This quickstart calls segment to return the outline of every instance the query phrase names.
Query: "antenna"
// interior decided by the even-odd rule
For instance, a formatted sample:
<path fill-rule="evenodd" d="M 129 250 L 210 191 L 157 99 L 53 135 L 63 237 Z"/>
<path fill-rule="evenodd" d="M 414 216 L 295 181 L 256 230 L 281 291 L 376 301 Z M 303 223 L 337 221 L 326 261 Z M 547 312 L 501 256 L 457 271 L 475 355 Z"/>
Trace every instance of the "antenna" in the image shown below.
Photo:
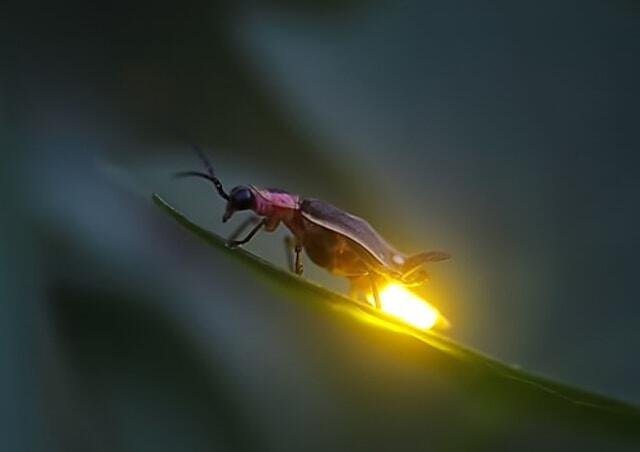
<path fill-rule="evenodd" d="M 213 183 L 220 196 L 226 200 L 230 199 L 228 195 L 225 191 L 222 184 L 216 176 L 213 168 L 210 162 L 200 147 L 192 143 L 191 146 L 203 164 L 208 173 L 196 171 L 190 171 L 178 172 L 173 176 L 177 178 L 188 177 L 199 177 L 207 180 Z"/>

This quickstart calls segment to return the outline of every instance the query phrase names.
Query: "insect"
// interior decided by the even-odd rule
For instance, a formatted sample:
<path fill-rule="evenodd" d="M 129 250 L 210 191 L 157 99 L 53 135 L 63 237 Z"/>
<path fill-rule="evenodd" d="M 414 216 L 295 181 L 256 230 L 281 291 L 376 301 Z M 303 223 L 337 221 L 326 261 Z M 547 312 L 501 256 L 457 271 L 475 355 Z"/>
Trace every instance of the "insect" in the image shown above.
<path fill-rule="evenodd" d="M 204 179 L 212 183 L 220 196 L 228 202 L 221 221 L 227 222 L 236 212 L 250 210 L 256 214 L 244 221 L 228 239 L 227 246 L 234 247 L 246 244 L 262 229 L 273 233 L 282 222 L 293 235 L 285 240 L 290 257 L 293 250 L 292 269 L 298 276 L 303 274 L 302 250 L 314 263 L 335 275 L 348 278 L 351 282 L 350 296 L 358 296 L 370 288 L 376 305 L 380 307 L 378 284 L 390 280 L 406 286 L 416 286 L 428 280 L 428 275 L 420 266 L 427 262 L 436 262 L 448 259 L 450 254 L 439 251 L 432 251 L 409 255 L 403 254 L 391 245 L 365 220 L 318 199 L 306 198 L 279 189 L 259 188 L 253 185 L 238 185 L 227 193 L 216 175 L 210 162 L 197 146 L 196 150 L 207 172 L 195 171 L 178 172 L 175 177 L 196 177 Z M 252 228 L 243 239 L 236 239 L 252 224 Z"/>

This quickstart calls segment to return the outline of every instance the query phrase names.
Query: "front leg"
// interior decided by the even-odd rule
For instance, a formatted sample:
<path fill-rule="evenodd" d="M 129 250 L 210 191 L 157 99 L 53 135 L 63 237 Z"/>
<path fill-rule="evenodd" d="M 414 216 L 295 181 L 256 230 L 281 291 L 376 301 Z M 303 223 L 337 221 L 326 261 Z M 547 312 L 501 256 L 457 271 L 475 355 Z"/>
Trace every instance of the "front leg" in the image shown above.
<path fill-rule="evenodd" d="M 243 220 L 236 229 L 232 233 L 227 239 L 227 243 L 230 243 L 236 240 L 249 226 L 254 225 L 258 223 L 261 218 L 255 215 L 253 215 Z"/>
<path fill-rule="evenodd" d="M 240 245 L 243 245 L 250 241 L 257 232 L 267 223 L 267 219 L 263 218 L 247 235 L 244 239 L 238 240 L 227 240 L 227 247 L 234 248 Z"/>

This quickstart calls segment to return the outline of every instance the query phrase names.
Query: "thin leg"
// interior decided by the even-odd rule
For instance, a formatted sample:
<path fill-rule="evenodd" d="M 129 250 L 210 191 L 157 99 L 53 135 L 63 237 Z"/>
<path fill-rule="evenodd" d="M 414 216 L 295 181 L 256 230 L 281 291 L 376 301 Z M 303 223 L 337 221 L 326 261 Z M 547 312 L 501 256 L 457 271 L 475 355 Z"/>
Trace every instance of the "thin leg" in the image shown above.
<path fill-rule="evenodd" d="M 293 236 L 287 236 L 285 239 L 285 244 L 287 252 L 287 258 L 289 269 L 299 275 L 303 275 L 303 265 L 301 259 L 302 244 L 301 246 Z M 294 259 L 292 259 L 291 251 L 294 250 Z"/>
<path fill-rule="evenodd" d="M 303 265 L 301 259 L 301 255 L 302 247 L 300 244 L 296 244 L 295 249 L 294 247 L 295 257 L 295 272 L 298 276 L 303 274 Z"/>
<path fill-rule="evenodd" d="M 228 238 L 227 241 L 229 243 L 234 241 L 250 226 L 255 224 L 259 222 L 259 217 L 254 215 L 245 219 L 233 232 Z"/>
<path fill-rule="evenodd" d="M 255 234 L 264 226 L 267 220 L 264 217 L 247 235 L 244 239 L 238 240 L 230 240 L 227 242 L 227 246 L 232 247 L 236 247 L 240 245 L 243 245 L 250 241 Z"/>
<path fill-rule="evenodd" d="M 293 258 L 292 251 L 294 247 L 294 238 L 291 236 L 287 235 L 284 239 L 287 263 L 288 267 L 291 272 L 295 272 L 295 266 Z"/>
<path fill-rule="evenodd" d="M 349 292 L 349 297 L 354 299 L 358 301 L 362 301 L 362 297 L 366 290 L 365 287 L 363 291 L 362 282 L 362 278 L 358 276 L 359 277 L 350 277 L 351 282 Z"/>
<path fill-rule="evenodd" d="M 369 273 L 369 277 L 371 285 L 372 292 L 374 299 L 376 307 L 376 308 L 380 308 L 381 306 L 380 298 L 378 289 L 376 284 L 375 277 L 373 273 Z"/>

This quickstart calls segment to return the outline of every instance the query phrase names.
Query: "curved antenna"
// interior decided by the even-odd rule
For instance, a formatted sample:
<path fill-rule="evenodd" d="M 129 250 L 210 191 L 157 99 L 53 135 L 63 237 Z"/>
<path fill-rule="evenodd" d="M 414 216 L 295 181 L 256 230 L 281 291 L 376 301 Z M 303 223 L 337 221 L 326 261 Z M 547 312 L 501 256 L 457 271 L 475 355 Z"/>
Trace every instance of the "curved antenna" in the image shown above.
<path fill-rule="evenodd" d="M 202 150 L 196 145 L 192 143 L 192 147 L 207 170 L 207 173 L 195 171 L 187 171 L 176 173 L 175 177 L 179 178 L 184 177 L 190 177 L 190 176 L 203 178 L 213 183 L 220 196 L 226 200 L 229 200 L 229 196 L 224 190 L 223 186 L 219 179 L 215 175 L 212 165 Z"/>

